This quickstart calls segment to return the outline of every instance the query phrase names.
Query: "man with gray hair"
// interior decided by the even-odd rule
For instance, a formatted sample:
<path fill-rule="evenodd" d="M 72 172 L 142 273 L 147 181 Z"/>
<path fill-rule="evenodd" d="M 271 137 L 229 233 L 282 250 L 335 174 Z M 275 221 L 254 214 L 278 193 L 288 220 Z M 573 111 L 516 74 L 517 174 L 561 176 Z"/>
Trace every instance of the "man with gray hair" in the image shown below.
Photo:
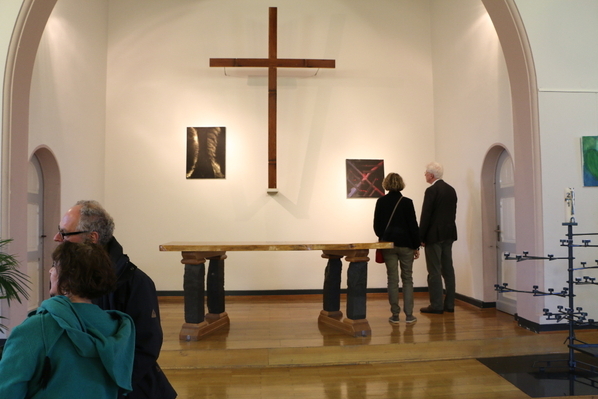
<path fill-rule="evenodd" d="M 427 279 L 430 301 L 430 305 L 419 310 L 423 313 L 442 314 L 444 312 L 454 312 L 455 300 L 455 276 L 452 258 L 452 243 L 457 240 L 456 218 L 457 196 L 454 188 L 442 180 L 443 174 L 443 167 L 439 163 L 433 162 L 426 166 L 425 177 L 430 186 L 426 189 L 422 209 L 420 221 L 420 231 L 421 243 L 425 250 L 428 275 Z M 446 293 L 443 299 L 443 279 Z"/>
<path fill-rule="evenodd" d="M 157 295 L 154 283 L 147 275 L 131 262 L 113 235 L 114 227 L 113 219 L 97 201 L 85 200 L 78 202 L 66 212 L 60 222 L 54 241 L 88 242 L 102 245 L 107 252 L 113 264 L 118 279 L 116 291 L 99 298 L 93 299 L 93 303 L 105 310 L 118 310 L 128 314 L 133 319 L 135 326 L 135 353 L 132 380 L 132 392 L 128 393 L 127 399 L 175 399 L 177 394 L 160 368 L 157 363 L 163 339 Z"/>

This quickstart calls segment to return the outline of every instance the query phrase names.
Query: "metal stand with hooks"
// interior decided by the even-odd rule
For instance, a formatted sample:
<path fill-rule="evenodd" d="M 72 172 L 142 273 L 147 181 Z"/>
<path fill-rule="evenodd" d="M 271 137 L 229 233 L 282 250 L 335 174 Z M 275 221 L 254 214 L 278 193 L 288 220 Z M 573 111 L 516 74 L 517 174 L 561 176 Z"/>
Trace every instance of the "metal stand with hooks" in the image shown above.
<path fill-rule="evenodd" d="M 495 286 L 496 291 L 501 293 L 508 292 L 515 292 L 528 293 L 534 296 L 556 296 L 568 299 L 568 306 L 557 306 L 557 311 L 551 311 L 543 308 L 543 314 L 549 320 L 554 320 L 558 323 L 564 320 L 568 321 L 569 334 L 566 340 L 569 349 L 568 366 L 570 372 L 573 376 L 577 370 L 583 370 L 591 375 L 591 377 L 585 377 L 588 381 L 584 383 L 594 387 L 598 387 L 598 382 L 595 378 L 598 374 L 598 368 L 593 365 L 575 360 L 576 351 L 594 357 L 598 357 L 598 344 L 590 344 L 577 339 L 575 332 L 580 327 L 598 327 L 598 322 L 588 317 L 581 307 L 575 307 L 575 295 L 574 290 L 576 285 L 598 285 L 598 282 L 595 277 L 586 276 L 574 278 L 573 273 L 580 270 L 598 269 L 598 259 L 595 266 L 588 266 L 586 262 L 580 262 L 581 267 L 574 267 L 574 258 L 573 254 L 574 248 L 591 247 L 598 247 L 598 245 L 592 245 L 590 239 L 582 239 L 580 244 L 574 243 L 574 238 L 584 236 L 598 235 L 598 233 L 573 233 L 573 227 L 578 225 L 572 217 L 570 222 L 562 224 L 567 227 L 567 238 L 560 240 L 560 245 L 568 248 L 568 255 L 564 257 L 556 257 L 550 254 L 545 257 L 531 256 L 526 251 L 521 255 L 504 254 L 506 260 L 514 260 L 518 262 L 530 260 L 568 260 L 568 277 L 567 286 L 558 291 L 552 288 L 542 291 L 535 286 L 529 291 L 510 289 L 507 283 Z"/>

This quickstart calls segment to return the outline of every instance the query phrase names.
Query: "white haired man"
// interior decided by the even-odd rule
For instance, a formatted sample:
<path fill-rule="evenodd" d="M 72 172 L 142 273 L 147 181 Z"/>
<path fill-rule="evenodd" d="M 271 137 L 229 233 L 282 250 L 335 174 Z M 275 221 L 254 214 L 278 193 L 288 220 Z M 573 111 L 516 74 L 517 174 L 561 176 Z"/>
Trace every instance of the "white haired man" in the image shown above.
<path fill-rule="evenodd" d="M 442 179 L 443 175 L 443 167 L 439 163 L 433 162 L 426 166 L 425 177 L 430 186 L 426 189 L 422 209 L 420 223 L 420 231 L 421 243 L 425 250 L 428 275 L 427 279 L 430 301 L 430 305 L 419 310 L 423 313 L 441 314 L 445 312 L 454 312 L 455 300 L 455 276 L 452 257 L 452 243 L 457 240 L 456 217 L 457 199 L 456 190 Z M 446 293 L 443 296 L 443 280 Z"/>

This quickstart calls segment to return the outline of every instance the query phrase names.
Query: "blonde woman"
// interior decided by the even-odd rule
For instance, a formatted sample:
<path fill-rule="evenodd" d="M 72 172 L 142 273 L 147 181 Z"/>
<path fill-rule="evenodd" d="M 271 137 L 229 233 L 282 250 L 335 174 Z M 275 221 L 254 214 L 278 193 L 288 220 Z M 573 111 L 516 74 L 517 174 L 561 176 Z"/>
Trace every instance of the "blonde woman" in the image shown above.
<path fill-rule="evenodd" d="M 374 215 L 374 231 L 380 241 L 390 241 L 394 243 L 394 248 L 383 250 L 384 259 L 387 270 L 387 284 L 390 308 L 392 314 L 388 322 L 395 324 L 400 322 L 399 287 L 400 280 L 402 279 L 403 298 L 403 310 L 406 317 L 405 321 L 409 324 L 418 321 L 413 315 L 414 302 L 413 297 L 413 260 L 419 258 L 419 248 L 420 244 L 419 231 L 415 211 L 412 200 L 403 196 L 401 192 L 404 188 L 405 184 L 401 176 L 396 173 L 388 173 L 381 186 L 389 193 L 377 200 Z M 400 279 L 398 269 L 400 263 Z"/>

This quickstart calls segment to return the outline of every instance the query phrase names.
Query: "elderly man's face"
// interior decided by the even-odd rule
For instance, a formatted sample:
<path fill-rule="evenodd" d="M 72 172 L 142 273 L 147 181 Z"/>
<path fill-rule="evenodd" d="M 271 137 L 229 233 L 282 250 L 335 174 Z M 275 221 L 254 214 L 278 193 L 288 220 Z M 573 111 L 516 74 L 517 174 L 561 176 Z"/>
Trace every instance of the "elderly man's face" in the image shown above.
<path fill-rule="evenodd" d="M 432 173 L 426 172 L 425 173 L 425 178 L 427 183 L 432 183 L 430 182 L 434 181 L 434 175 Z"/>
<path fill-rule="evenodd" d="M 58 227 L 58 231 L 54 237 L 54 241 L 59 242 L 67 241 L 80 243 L 85 242 L 88 237 L 88 232 L 82 232 L 77 230 L 80 218 L 80 206 L 74 206 L 66 212 L 60 222 Z"/>

